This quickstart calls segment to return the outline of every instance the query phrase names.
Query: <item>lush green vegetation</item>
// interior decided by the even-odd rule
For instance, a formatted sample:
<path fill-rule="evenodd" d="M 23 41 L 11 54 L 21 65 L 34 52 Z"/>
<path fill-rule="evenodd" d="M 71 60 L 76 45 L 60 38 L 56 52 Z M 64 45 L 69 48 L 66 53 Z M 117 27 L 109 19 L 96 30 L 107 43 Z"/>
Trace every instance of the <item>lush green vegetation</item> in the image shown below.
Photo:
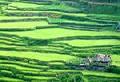
<path fill-rule="evenodd" d="M 119 82 L 120 80 L 120 32 L 120 28 L 118 28 L 120 19 L 120 8 L 119 4 L 120 4 L 118 0 L 0 0 L 0 82 L 58 82 Z M 71 64 L 72 65 L 80 64 L 78 60 L 84 57 L 91 56 L 98 54 L 98 53 L 105 54 L 110 54 L 112 58 L 112 65 L 104 71 L 87 70 L 83 70 L 71 68 Z"/>

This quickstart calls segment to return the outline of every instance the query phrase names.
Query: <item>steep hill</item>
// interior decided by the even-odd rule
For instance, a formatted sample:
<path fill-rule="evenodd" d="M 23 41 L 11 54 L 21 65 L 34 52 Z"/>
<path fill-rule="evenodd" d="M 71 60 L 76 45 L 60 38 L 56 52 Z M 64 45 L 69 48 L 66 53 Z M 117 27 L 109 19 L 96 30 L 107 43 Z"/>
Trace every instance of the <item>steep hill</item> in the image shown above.
<path fill-rule="evenodd" d="M 119 82 L 120 80 L 120 23 L 120 6 L 119 0 L 105 0 L 107 1 L 101 0 L 0 0 L 0 82 L 40 82 L 97 82 Z M 112 67 L 105 71 L 85 70 L 76 69 L 71 67 L 75 64 L 75 65 L 80 62 L 76 60 L 86 57 L 95 55 L 99 53 L 104 54 L 110 54 L 112 58 Z"/>

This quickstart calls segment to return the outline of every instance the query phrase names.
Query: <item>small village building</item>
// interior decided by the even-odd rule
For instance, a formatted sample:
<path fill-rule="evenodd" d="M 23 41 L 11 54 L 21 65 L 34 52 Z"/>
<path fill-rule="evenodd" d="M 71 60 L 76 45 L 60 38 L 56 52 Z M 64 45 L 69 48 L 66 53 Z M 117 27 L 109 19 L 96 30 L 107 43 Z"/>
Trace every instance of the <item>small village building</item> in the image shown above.
<path fill-rule="evenodd" d="M 98 54 L 96 56 L 92 57 L 92 63 L 95 64 L 96 63 L 98 65 L 105 65 L 106 66 L 111 64 L 111 56 L 110 55 Z"/>
<path fill-rule="evenodd" d="M 112 61 L 111 58 L 111 56 L 109 55 L 102 54 L 98 54 L 92 57 L 88 57 L 83 59 L 81 65 L 80 63 L 80 68 L 84 69 L 88 69 L 99 70 L 103 70 L 110 66 Z"/>

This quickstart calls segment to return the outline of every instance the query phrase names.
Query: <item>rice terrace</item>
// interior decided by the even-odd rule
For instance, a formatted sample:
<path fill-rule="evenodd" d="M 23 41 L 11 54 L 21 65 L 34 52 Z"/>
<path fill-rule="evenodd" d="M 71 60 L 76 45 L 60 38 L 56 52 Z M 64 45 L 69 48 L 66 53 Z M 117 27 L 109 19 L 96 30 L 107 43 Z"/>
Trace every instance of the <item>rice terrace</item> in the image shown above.
<path fill-rule="evenodd" d="M 0 0 L 0 82 L 120 82 L 120 0 Z"/>

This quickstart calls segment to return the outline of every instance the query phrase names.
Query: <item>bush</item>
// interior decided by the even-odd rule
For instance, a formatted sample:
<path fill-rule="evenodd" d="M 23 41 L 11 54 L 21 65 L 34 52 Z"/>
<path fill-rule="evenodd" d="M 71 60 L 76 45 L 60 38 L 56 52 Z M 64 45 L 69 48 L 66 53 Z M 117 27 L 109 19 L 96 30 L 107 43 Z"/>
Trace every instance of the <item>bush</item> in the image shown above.
<path fill-rule="evenodd" d="M 63 74 L 59 74 L 55 77 L 60 81 L 57 82 L 87 82 L 82 73 L 61 73 Z"/>

